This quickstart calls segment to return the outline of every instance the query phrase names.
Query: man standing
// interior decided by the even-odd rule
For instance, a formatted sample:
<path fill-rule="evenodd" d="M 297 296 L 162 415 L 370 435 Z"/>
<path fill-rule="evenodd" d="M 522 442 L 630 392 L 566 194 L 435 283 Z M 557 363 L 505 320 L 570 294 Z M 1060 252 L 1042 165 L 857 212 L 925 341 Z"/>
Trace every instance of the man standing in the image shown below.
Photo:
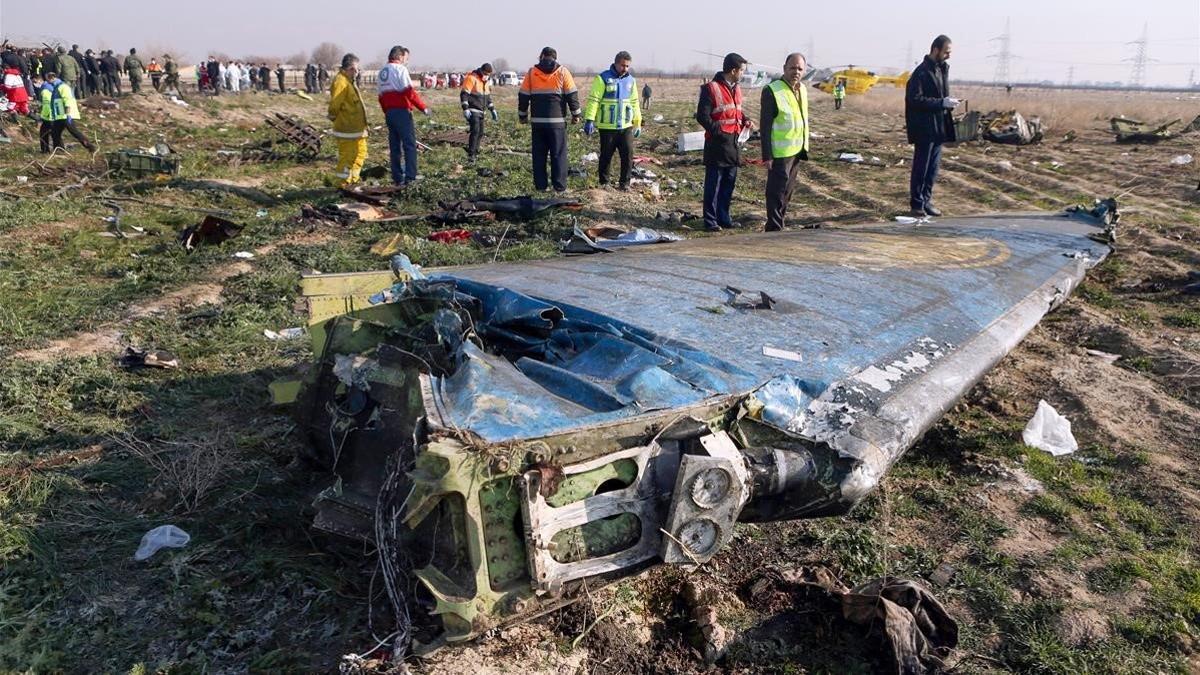
<path fill-rule="evenodd" d="M 367 155 L 367 123 L 364 103 L 355 81 L 359 66 L 359 58 L 350 52 L 342 58 L 342 66 L 333 83 L 327 117 L 333 122 L 332 135 L 336 138 L 338 149 L 338 161 L 335 175 L 342 180 L 341 186 L 345 187 L 360 182 L 360 173 Z"/>
<path fill-rule="evenodd" d="M 469 136 L 467 149 L 468 161 L 474 163 L 477 157 L 485 126 L 484 113 L 490 114 L 494 122 L 498 119 L 498 114 L 492 102 L 490 78 L 494 70 L 490 63 L 484 63 L 479 68 L 468 73 L 462 82 L 460 93 L 460 103 L 469 128 Z"/>
<path fill-rule="evenodd" d="M 234 94 L 240 93 L 242 73 L 242 71 L 237 62 L 231 61 L 227 67 L 226 73 L 228 80 L 230 92 Z"/>
<path fill-rule="evenodd" d="M 163 68 L 165 75 L 165 91 L 173 91 L 179 95 L 179 75 L 178 66 L 174 61 L 171 55 L 168 54 L 164 56 L 165 63 Z"/>
<path fill-rule="evenodd" d="M 572 74 L 557 62 L 557 51 L 546 46 L 540 53 L 538 64 L 530 68 L 519 90 L 518 103 L 518 119 L 521 124 L 530 124 L 534 183 L 536 189 L 544 191 L 552 184 L 555 192 L 564 192 L 567 188 L 568 163 L 566 133 L 566 116 L 569 111 L 572 124 L 578 123 L 581 117 L 578 93 Z M 550 165 L 550 176 L 547 175 L 547 158 Z"/>
<path fill-rule="evenodd" d="M 913 72 L 906 87 L 905 110 L 908 141 L 914 145 L 910 184 L 910 207 L 912 217 L 941 216 L 941 212 L 931 202 L 932 189 L 937 176 L 943 143 L 955 141 L 952 111 L 960 101 L 950 97 L 947 63 L 951 53 L 951 39 L 940 34 L 932 43 L 930 52 Z"/>
<path fill-rule="evenodd" d="M 306 65 L 304 73 L 305 89 L 306 93 L 311 94 L 316 93 L 316 68 L 311 62 Z"/>
<path fill-rule="evenodd" d="M 628 191 L 632 167 L 633 139 L 641 135 L 641 110 L 636 82 L 630 70 L 631 56 L 626 50 L 617 53 L 610 68 L 595 77 L 589 94 L 584 112 L 584 133 L 589 136 L 600 129 L 600 152 L 598 168 L 600 186 L 607 186 L 610 166 L 614 152 L 619 152 L 621 161 L 619 181 L 619 189 Z"/>
<path fill-rule="evenodd" d="M 250 80 L 249 90 L 258 91 L 258 68 L 249 63 L 245 67 L 249 75 L 249 82 Z"/>
<path fill-rule="evenodd" d="M 762 159 L 770 163 L 766 187 L 767 221 L 765 231 L 780 231 L 784 229 L 786 213 L 797 177 L 800 161 L 808 159 L 809 135 L 809 122 L 807 89 L 801 82 L 806 69 L 806 60 L 802 54 L 792 53 L 785 60 L 782 78 L 772 82 L 761 91 L 760 128 L 762 132 Z"/>
<path fill-rule="evenodd" d="M 838 78 L 835 83 L 833 91 L 833 95 L 835 104 L 835 110 L 839 110 L 842 109 L 844 100 L 846 95 L 846 82 L 844 78 Z"/>
<path fill-rule="evenodd" d="M 704 157 L 705 173 L 703 215 L 706 230 L 713 231 L 741 226 L 731 220 L 730 207 L 740 161 L 740 147 L 739 136 L 743 129 L 752 129 L 753 123 L 743 113 L 743 95 L 739 83 L 747 61 L 737 53 L 729 53 L 724 58 L 722 71 L 715 74 L 712 80 L 701 87 L 695 119 L 705 130 Z"/>
<path fill-rule="evenodd" d="M 266 92 L 270 92 L 270 78 L 271 72 L 269 67 L 264 63 L 260 63 L 259 69 L 259 82 L 261 90 Z"/>
<path fill-rule="evenodd" d="M 280 93 L 286 93 L 285 80 L 285 71 L 282 65 L 277 63 L 275 69 L 275 73 L 279 88 Z"/>
<path fill-rule="evenodd" d="M 152 58 L 146 69 L 151 78 L 152 86 L 156 92 L 161 92 L 162 88 L 162 82 L 163 70 L 162 65 L 158 63 L 156 59 L 152 57 Z"/>
<path fill-rule="evenodd" d="M 209 85 L 215 95 L 219 95 L 220 91 L 220 63 L 214 57 L 210 56 L 206 65 L 206 69 L 208 77 Z"/>
<path fill-rule="evenodd" d="M 65 48 L 60 46 L 58 49 L 58 61 L 59 69 L 57 73 L 62 81 L 69 85 L 75 91 L 79 91 L 78 82 L 80 78 L 81 72 L 79 65 L 72 56 L 67 53 Z"/>
<path fill-rule="evenodd" d="M 406 65 L 409 59 L 409 49 L 396 44 L 389 52 L 388 62 L 379 72 L 377 78 L 378 101 L 385 115 L 388 133 L 391 175 L 394 185 L 406 185 L 418 180 L 417 148 L 412 111 L 416 108 L 428 116 L 432 114 L 430 109 L 415 88 Z"/>
<path fill-rule="evenodd" d="M 643 85 L 641 93 L 641 106 L 643 110 L 649 110 L 651 105 L 652 89 L 648 82 Z"/>
<path fill-rule="evenodd" d="M 101 73 L 99 63 L 92 49 L 89 49 L 84 52 L 84 76 L 86 83 L 85 88 L 89 95 L 94 95 L 101 92 Z"/>
<path fill-rule="evenodd" d="M 109 63 L 107 59 L 107 52 L 103 50 L 99 53 L 96 59 L 100 89 L 102 94 L 107 97 L 113 96 L 112 81 L 108 71 L 109 67 Z"/>
<path fill-rule="evenodd" d="M 325 64 L 318 64 L 318 81 L 319 91 L 325 91 L 329 83 L 330 76 L 327 68 Z"/>
<path fill-rule="evenodd" d="M 145 70 L 145 66 L 137 55 L 135 48 L 131 48 L 128 55 L 124 61 L 124 68 L 129 78 L 132 93 L 136 94 L 141 92 L 141 84 Z"/>
<path fill-rule="evenodd" d="M 64 130 L 68 132 L 90 152 L 94 152 L 96 148 L 78 129 L 74 122 L 80 118 L 79 108 L 69 85 L 62 81 L 55 72 L 47 73 L 46 79 L 40 90 L 42 128 L 40 134 L 42 152 L 51 152 L 50 144 L 51 140 L 55 149 L 63 148 L 62 135 Z"/>
<path fill-rule="evenodd" d="M 113 53 L 113 50 L 106 50 L 103 62 L 105 66 L 111 92 L 114 97 L 118 97 L 122 95 L 121 82 L 121 68 L 120 63 Z"/>
<path fill-rule="evenodd" d="M 90 95 L 87 89 L 83 54 L 79 50 L 79 46 L 73 43 L 72 48 L 68 54 L 76 63 L 77 79 L 73 82 L 68 82 L 74 89 L 78 97 L 86 98 Z"/>

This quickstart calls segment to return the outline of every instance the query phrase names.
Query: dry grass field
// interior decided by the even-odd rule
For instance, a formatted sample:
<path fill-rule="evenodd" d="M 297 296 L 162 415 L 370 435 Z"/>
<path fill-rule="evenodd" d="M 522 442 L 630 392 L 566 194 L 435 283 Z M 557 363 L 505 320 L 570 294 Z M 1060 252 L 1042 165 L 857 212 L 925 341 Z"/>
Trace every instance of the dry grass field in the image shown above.
<path fill-rule="evenodd" d="M 369 247 L 398 233 L 413 261 L 426 267 L 553 256 L 573 223 L 562 213 L 512 226 L 499 245 L 434 243 L 426 223 L 319 225 L 299 218 L 301 205 L 338 201 L 321 181 L 334 167 L 330 142 L 317 162 L 242 163 L 217 153 L 263 137 L 262 117 L 281 110 L 324 126 L 324 95 L 310 102 L 291 95 L 191 98 L 186 109 L 151 94 L 122 98 L 118 110 L 85 109 L 82 125 L 107 150 L 168 142 L 183 155 L 182 179 L 213 180 L 237 191 L 193 190 L 179 180 L 133 185 L 107 176 L 102 162 L 78 148 L 46 160 L 26 126 L 0 156 L 0 671 L 120 672 L 332 671 L 346 654 L 368 653 L 389 630 L 369 551 L 311 530 L 311 500 L 327 479 L 295 458 L 304 441 L 287 412 L 269 405 L 266 384 L 309 361 L 306 341 L 268 341 L 262 332 L 305 324 L 298 274 L 382 269 L 388 262 Z M 1197 151 L 1200 132 L 1152 145 L 1117 145 L 1107 130 L 1109 116 L 1188 121 L 1200 113 L 1200 98 L 1146 94 L 962 90 L 974 109 L 1012 108 L 1044 118 L 1046 141 L 1026 148 L 973 143 L 946 149 L 935 200 L 948 215 L 1058 209 L 1116 195 L 1125 212 L 1116 252 L 898 464 L 877 493 L 847 518 L 742 526 L 733 545 L 691 577 L 665 566 L 597 592 L 587 601 L 409 665 L 419 673 L 703 672 L 695 628 L 679 590 L 686 580 L 715 589 L 719 621 L 737 636 L 717 670 L 731 672 L 870 672 L 879 667 L 876 644 L 828 608 L 778 591 L 779 572 L 805 564 L 824 564 L 850 584 L 886 574 L 927 580 L 961 626 L 952 669 L 969 673 L 1197 672 L 1200 661 L 1200 298 L 1180 292 L 1200 266 L 1200 199 L 1197 164 L 1173 165 L 1172 158 Z M 836 227 L 889 219 L 907 209 L 908 158 L 900 91 L 878 89 L 834 112 L 831 97 L 813 93 L 814 148 L 793 200 L 792 226 Z M 661 196 L 599 190 L 594 173 L 571 181 L 572 192 L 589 205 L 579 224 L 602 222 L 676 229 L 689 236 L 708 236 L 654 217 L 675 209 L 698 213 L 703 170 L 697 155 L 674 154 L 675 135 L 691 129 L 696 82 L 662 81 L 639 150 L 662 161 L 653 170 L 678 185 Z M 481 177 L 456 146 L 436 145 L 421 157 L 424 180 L 393 205 L 400 214 L 425 214 L 439 201 L 474 194 L 529 194 L 528 131 L 515 124 L 515 92 L 498 93 L 503 119 L 491 127 Z M 1082 450 L 1058 459 L 1022 445 L 1019 433 L 1041 398 L 1071 418 Z M 186 253 L 176 232 L 202 218 L 194 209 L 221 209 L 247 227 L 238 239 Z M 765 169 L 750 164 L 740 171 L 734 218 L 761 228 Z M 191 533 L 191 544 L 140 563 L 130 559 L 146 529 L 171 522 Z M 171 350 L 181 361 L 178 370 L 125 371 L 113 362 L 127 345 Z M 432 92 L 436 116 L 419 122 L 418 138 L 463 127 L 454 92 Z M 123 226 L 144 228 L 142 237 L 107 238 L 110 197 L 125 197 Z M 386 136 L 375 130 L 368 165 L 386 163 Z M 570 138 L 573 165 L 596 144 L 575 131 Z M 842 150 L 880 161 L 856 165 L 835 160 Z M 367 105 L 372 125 L 383 124 L 377 106 Z M 498 238 L 504 224 L 481 227 Z"/>

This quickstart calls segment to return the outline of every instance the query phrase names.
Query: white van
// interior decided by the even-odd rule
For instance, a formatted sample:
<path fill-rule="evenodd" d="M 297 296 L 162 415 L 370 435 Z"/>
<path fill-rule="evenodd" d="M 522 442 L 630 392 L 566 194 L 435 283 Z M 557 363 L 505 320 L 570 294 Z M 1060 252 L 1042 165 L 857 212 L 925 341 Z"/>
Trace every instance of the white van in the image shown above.
<path fill-rule="evenodd" d="M 504 71 L 499 74 L 497 81 L 497 86 L 519 86 L 520 79 L 515 71 Z"/>

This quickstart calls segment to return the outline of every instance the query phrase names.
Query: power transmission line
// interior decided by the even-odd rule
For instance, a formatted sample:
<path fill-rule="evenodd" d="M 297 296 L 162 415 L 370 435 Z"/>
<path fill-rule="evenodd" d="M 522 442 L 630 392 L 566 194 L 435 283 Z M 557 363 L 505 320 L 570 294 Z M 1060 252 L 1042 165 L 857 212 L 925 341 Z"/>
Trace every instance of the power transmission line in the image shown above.
<path fill-rule="evenodd" d="M 1000 50 L 998 54 L 995 54 L 988 58 L 996 58 L 997 60 L 994 78 L 994 84 L 1011 84 L 1010 75 L 1011 62 L 1013 58 L 1011 51 L 1011 45 L 1010 18 L 1006 18 L 1005 30 L 1001 36 L 991 39 L 990 42 L 999 42 Z"/>
<path fill-rule="evenodd" d="M 1133 64 L 1129 82 L 1130 86 L 1135 88 L 1143 86 L 1145 80 L 1147 63 L 1149 60 L 1147 53 L 1148 33 L 1148 23 L 1143 26 L 1143 32 L 1139 40 L 1134 41 L 1126 44 L 1137 46 L 1135 56 L 1127 61 L 1132 61 Z"/>
<path fill-rule="evenodd" d="M 1074 64 L 1068 68 L 1067 80 L 1067 84 L 1068 87 L 1073 85 L 1074 69 Z"/>

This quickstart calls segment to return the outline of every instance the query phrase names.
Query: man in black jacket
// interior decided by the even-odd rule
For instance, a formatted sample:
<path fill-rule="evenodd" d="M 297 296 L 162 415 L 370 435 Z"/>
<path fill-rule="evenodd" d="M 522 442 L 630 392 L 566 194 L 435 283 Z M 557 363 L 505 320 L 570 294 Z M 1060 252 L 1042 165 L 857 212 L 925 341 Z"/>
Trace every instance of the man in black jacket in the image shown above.
<path fill-rule="evenodd" d="M 117 97 L 122 96 L 121 81 L 121 66 L 120 62 L 115 56 L 113 50 L 106 50 L 102 59 L 102 63 L 112 96 Z"/>
<path fill-rule="evenodd" d="M 215 95 L 219 95 L 221 87 L 220 62 L 214 57 L 210 56 L 210 59 L 206 65 L 210 87 Z"/>
<path fill-rule="evenodd" d="M 703 161 L 705 168 L 703 215 L 706 230 L 713 231 L 741 226 L 731 220 L 730 207 L 740 161 L 740 131 L 753 128 L 753 122 L 744 114 L 741 104 L 742 98 L 739 82 L 747 61 L 737 53 L 728 53 L 724 59 L 722 72 L 716 73 L 711 81 L 701 86 L 695 119 L 705 130 Z M 722 98 L 719 102 L 713 100 L 713 88 Z"/>
<path fill-rule="evenodd" d="M 912 74 L 906 86 L 905 110 L 908 141 L 915 146 L 910 181 L 910 208 L 913 217 L 940 216 L 941 212 L 931 204 L 932 189 L 938 173 L 942 143 L 955 141 L 952 111 L 960 102 L 949 95 L 948 66 L 952 43 L 946 35 L 939 35 L 932 43 L 930 52 Z"/>
<path fill-rule="evenodd" d="M 99 64 L 92 49 L 87 49 L 84 54 L 84 75 L 86 83 L 86 90 L 89 96 L 100 93 L 101 89 L 100 71 Z"/>

